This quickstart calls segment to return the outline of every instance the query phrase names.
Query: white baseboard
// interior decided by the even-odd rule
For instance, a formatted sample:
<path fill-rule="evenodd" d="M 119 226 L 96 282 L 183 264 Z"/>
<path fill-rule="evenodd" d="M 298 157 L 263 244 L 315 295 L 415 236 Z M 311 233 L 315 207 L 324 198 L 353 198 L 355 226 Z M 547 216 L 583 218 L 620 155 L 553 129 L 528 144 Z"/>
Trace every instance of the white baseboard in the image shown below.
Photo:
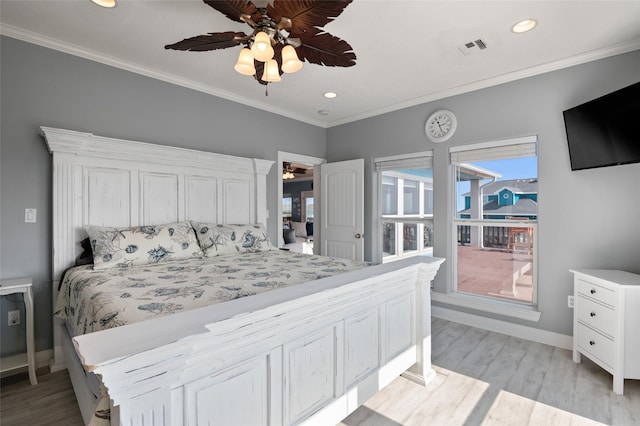
<path fill-rule="evenodd" d="M 48 367 L 50 361 L 53 356 L 53 352 L 52 348 L 47 350 L 41 351 L 35 353 L 35 365 L 36 369 L 44 367 Z"/>
<path fill-rule="evenodd" d="M 573 340 L 571 336 L 526 326 L 520 325 L 467 313 L 432 305 L 432 316 L 443 319 L 483 329 L 508 335 L 569 350 L 573 350 Z"/>

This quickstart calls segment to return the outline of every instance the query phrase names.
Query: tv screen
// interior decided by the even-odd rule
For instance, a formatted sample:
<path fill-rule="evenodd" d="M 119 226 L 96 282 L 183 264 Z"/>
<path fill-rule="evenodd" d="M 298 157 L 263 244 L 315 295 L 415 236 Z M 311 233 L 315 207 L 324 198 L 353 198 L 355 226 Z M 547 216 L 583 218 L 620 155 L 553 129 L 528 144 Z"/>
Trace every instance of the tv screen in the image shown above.
<path fill-rule="evenodd" d="M 563 111 L 572 171 L 578 170 L 640 162 L 640 82 L 567 110 Z"/>

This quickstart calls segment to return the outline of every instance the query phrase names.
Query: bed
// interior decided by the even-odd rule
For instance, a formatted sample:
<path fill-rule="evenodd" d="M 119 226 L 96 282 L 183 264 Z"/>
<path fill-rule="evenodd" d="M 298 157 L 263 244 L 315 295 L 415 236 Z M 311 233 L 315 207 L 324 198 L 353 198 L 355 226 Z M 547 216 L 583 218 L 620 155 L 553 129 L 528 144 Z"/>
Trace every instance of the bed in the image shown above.
<path fill-rule="evenodd" d="M 433 377 L 430 358 L 430 304 L 429 285 L 443 259 L 423 257 L 365 267 L 295 285 L 279 287 L 245 297 L 230 297 L 218 303 L 169 312 L 131 323 L 116 324 L 119 318 L 103 311 L 103 328 L 72 337 L 65 321 L 55 318 L 53 371 L 68 368 L 84 420 L 88 423 L 110 410 L 110 424 L 147 425 L 211 424 L 232 425 L 335 424 L 401 373 L 423 384 Z M 86 236 L 88 226 L 134 228 L 147 224 L 204 223 L 228 226 L 233 223 L 264 225 L 266 221 L 266 176 L 273 162 L 102 137 L 87 133 L 42 127 L 46 142 L 53 155 L 53 293 L 57 302 L 62 275 L 81 253 L 80 243 Z M 303 256 L 266 249 L 266 256 Z M 201 261 L 197 259 L 177 259 L 173 266 Z M 192 292 L 188 277 L 181 291 Z M 159 309 L 155 302 L 149 302 L 149 313 Z M 286 270 L 291 260 L 280 260 Z"/>

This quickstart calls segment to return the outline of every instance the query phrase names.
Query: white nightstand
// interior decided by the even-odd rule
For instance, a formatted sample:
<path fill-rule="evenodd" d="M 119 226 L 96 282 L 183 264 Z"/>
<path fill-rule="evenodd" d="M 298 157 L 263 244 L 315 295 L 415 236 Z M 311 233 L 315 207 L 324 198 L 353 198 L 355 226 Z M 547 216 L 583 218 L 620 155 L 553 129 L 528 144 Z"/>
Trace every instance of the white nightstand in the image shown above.
<path fill-rule="evenodd" d="M 30 381 L 32 385 L 37 384 L 35 365 L 34 326 L 32 284 L 31 278 L 17 278 L 17 279 L 0 280 L 0 296 L 2 296 L 19 293 L 23 293 L 26 315 L 26 336 L 27 354 L 21 354 L 4 358 L 0 362 L 0 372 L 3 372 L 27 366 L 29 374 Z"/>
<path fill-rule="evenodd" d="M 622 396 L 625 378 L 640 380 L 640 335 L 637 328 L 640 323 L 640 275 L 616 270 L 571 270 L 574 274 L 574 319 L 573 360 L 578 364 L 581 360 L 581 353 L 613 375 L 613 392 Z"/>

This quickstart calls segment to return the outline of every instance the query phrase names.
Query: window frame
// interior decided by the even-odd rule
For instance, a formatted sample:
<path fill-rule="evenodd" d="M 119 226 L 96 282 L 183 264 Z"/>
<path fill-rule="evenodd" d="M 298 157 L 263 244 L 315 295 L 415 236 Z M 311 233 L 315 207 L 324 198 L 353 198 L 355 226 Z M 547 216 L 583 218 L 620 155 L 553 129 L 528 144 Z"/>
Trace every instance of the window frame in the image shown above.
<path fill-rule="evenodd" d="M 315 191 L 312 190 L 308 191 L 301 191 L 301 219 L 304 223 L 309 221 L 307 209 L 307 199 L 311 198 L 313 200 L 314 212 L 314 217 L 315 215 L 315 205 L 314 192 Z M 311 219 L 312 219 L 313 222 L 313 216 Z"/>
<path fill-rule="evenodd" d="M 282 195 L 281 200 L 281 207 L 282 215 L 281 220 L 284 220 L 285 217 L 289 217 L 289 221 L 292 217 L 293 211 L 293 199 L 292 194 L 286 193 Z M 291 200 L 290 205 L 291 210 L 288 216 L 286 216 L 285 210 L 284 207 L 284 203 L 285 199 L 289 199 Z"/>
<path fill-rule="evenodd" d="M 433 255 L 433 247 L 424 249 L 424 220 L 430 220 L 433 224 L 434 216 L 433 212 L 429 214 L 424 213 L 425 182 L 416 177 L 407 178 L 418 182 L 416 191 L 418 196 L 418 213 L 404 215 L 404 180 L 408 175 L 398 171 L 389 171 L 389 175 L 393 176 L 396 180 L 397 189 L 396 194 L 396 214 L 383 215 L 383 176 L 384 170 L 378 170 L 377 164 L 385 162 L 393 162 L 395 167 L 401 167 L 406 163 L 408 169 L 420 158 L 428 157 L 431 164 L 433 157 L 433 151 L 425 151 L 416 153 L 376 158 L 373 161 L 373 168 L 375 176 L 377 200 L 375 204 L 375 217 L 374 228 L 377 235 L 375 249 L 373 250 L 374 260 L 380 263 L 385 263 L 416 255 Z M 395 223 L 395 255 L 384 256 L 383 245 L 384 234 L 383 227 L 385 223 Z M 404 224 L 417 224 L 417 250 L 404 251 Z M 433 176 L 432 179 L 430 190 L 433 192 Z"/>
<path fill-rule="evenodd" d="M 451 171 L 450 175 L 452 180 L 451 200 L 450 227 L 450 253 L 452 277 L 447 286 L 447 293 L 433 293 L 433 300 L 458 306 L 466 307 L 532 321 L 539 321 L 541 313 L 537 310 L 538 296 L 538 234 L 539 208 L 536 214 L 536 220 L 492 219 L 478 219 L 458 218 L 456 162 L 453 161 L 453 153 L 476 150 L 491 149 L 499 150 L 504 147 L 535 143 L 537 161 L 539 161 L 537 150 L 538 139 L 536 134 L 524 137 L 453 147 L 449 148 L 449 166 Z M 533 279 L 532 288 L 532 302 L 507 300 L 501 298 L 458 291 L 458 229 L 459 225 L 514 227 L 533 227 L 532 256 Z M 519 158 L 516 156 L 507 158 Z M 517 149 L 513 152 L 517 153 Z"/>

